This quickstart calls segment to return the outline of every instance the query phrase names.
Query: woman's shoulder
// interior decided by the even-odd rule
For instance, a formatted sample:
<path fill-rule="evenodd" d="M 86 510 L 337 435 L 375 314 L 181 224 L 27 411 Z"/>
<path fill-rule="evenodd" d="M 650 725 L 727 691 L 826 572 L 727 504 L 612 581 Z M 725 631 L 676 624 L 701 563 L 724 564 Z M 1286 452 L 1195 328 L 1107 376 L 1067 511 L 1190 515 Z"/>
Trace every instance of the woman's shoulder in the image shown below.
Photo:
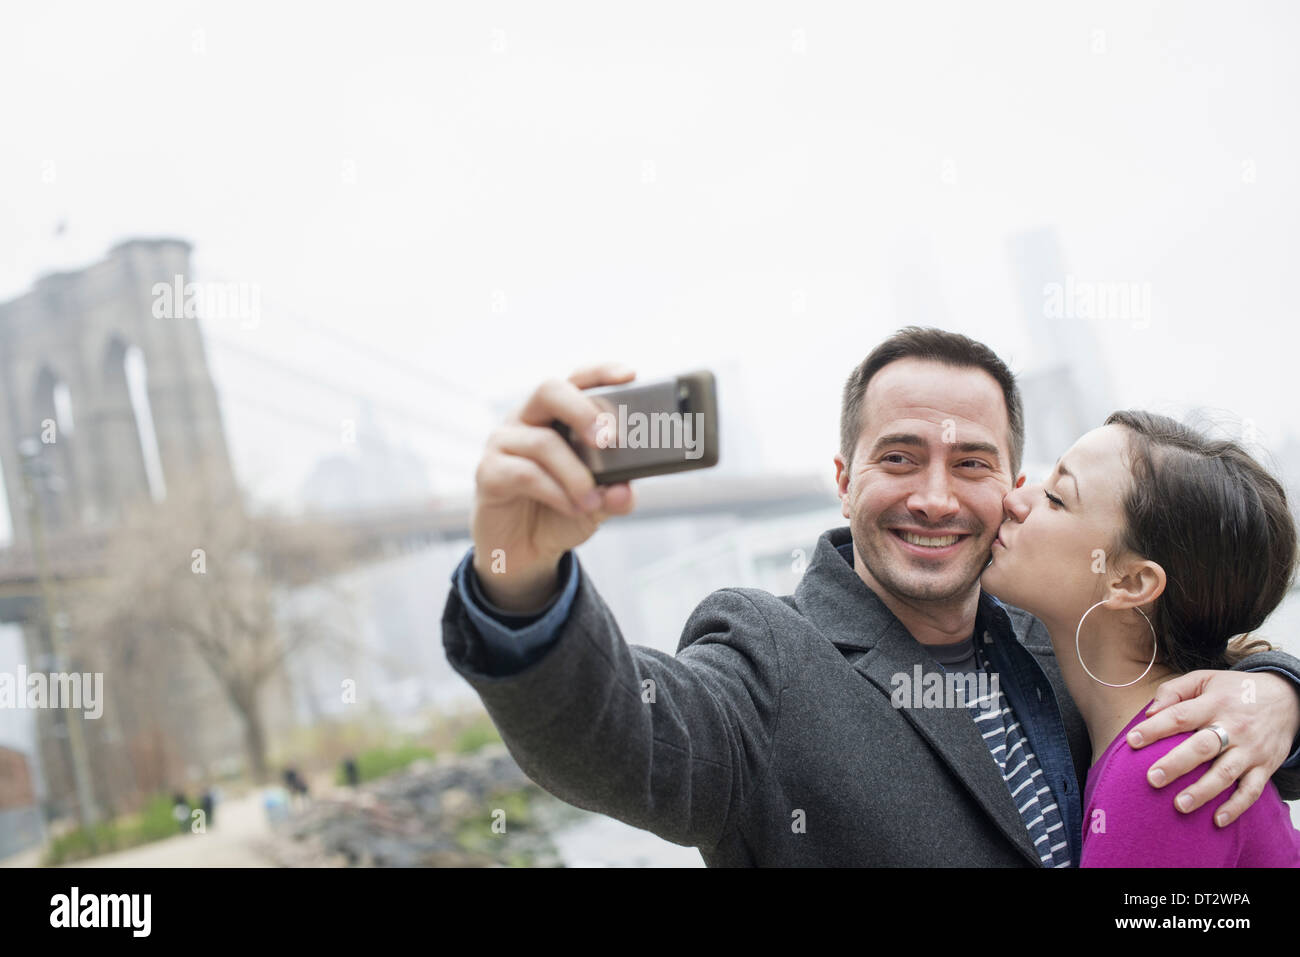
<path fill-rule="evenodd" d="M 1221 794 L 1193 812 L 1184 813 L 1175 808 L 1174 799 L 1205 772 L 1202 766 L 1157 789 L 1146 778 L 1151 766 L 1192 735 L 1188 733 L 1175 734 L 1135 750 L 1127 743 L 1127 732 L 1144 715 L 1140 714 L 1118 735 L 1087 775 L 1083 866 L 1231 866 L 1240 850 L 1236 835 L 1214 825 L 1213 814 L 1230 795 Z"/>
<path fill-rule="evenodd" d="M 1190 732 L 1171 735 L 1137 749 L 1130 746 L 1127 740 L 1128 733 L 1143 715 L 1139 715 L 1119 734 L 1099 760 L 1088 772 L 1088 788 L 1093 803 L 1100 799 L 1112 801 L 1123 800 L 1125 804 L 1151 805 L 1152 810 L 1161 809 L 1167 804 L 1170 813 L 1182 816 L 1174 807 L 1173 801 L 1180 789 L 1194 783 L 1199 777 L 1199 769 L 1194 769 L 1172 782 L 1158 788 L 1150 783 L 1147 776 L 1151 766 L 1190 737 Z"/>
<path fill-rule="evenodd" d="M 1151 766 L 1191 736 L 1193 732 L 1175 734 L 1136 750 L 1127 743 L 1126 735 L 1142 714 L 1126 727 L 1089 772 L 1086 793 L 1084 848 L 1082 866 L 1300 866 L 1300 835 L 1291 824 L 1289 810 L 1270 781 L 1261 797 L 1228 827 L 1220 828 L 1213 817 L 1236 790 L 1232 786 L 1187 814 L 1175 808 L 1174 800 L 1208 770 L 1209 764 L 1202 764 L 1158 789 L 1146 779 Z"/>
<path fill-rule="evenodd" d="M 1163 793 L 1170 788 L 1155 789 L 1145 779 L 1150 766 L 1191 737 L 1191 732 L 1179 733 L 1157 740 L 1138 749 L 1131 747 L 1126 739 L 1129 732 L 1146 717 L 1147 703 L 1127 724 L 1109 744 L 1099 760 L 1088 772 L 1088 789 L 1101 788 L 1144 796 L 1147 790 Z"/>

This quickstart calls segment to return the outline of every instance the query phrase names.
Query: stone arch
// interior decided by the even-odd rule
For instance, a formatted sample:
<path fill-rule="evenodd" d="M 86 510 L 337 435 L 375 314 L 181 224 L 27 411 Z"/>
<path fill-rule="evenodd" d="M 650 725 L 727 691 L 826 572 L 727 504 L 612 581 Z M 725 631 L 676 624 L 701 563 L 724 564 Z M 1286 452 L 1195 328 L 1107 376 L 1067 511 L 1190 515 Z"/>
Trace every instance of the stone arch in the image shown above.
<path fill-rule="evenodd" d="M 115 333 L 109 337 L 103 350 L 99 418 L 102 446 L 114 466 L 106 471 L 115 489 L 110 499 L 119 505 L 148 499 L 159 500 L 166 494 L 147 386 L 147 365 L 143 352 L 122 335 Z"/>

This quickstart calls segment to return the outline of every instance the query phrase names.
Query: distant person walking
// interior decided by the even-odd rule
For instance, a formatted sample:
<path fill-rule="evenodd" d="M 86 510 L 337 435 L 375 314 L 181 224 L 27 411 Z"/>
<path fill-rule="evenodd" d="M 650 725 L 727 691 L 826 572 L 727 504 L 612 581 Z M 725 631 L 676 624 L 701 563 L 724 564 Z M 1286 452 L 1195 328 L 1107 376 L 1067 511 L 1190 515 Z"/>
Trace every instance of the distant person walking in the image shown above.
<path fill-rule="evenodd" d="M 183 793 L 178 791 L 173 794 L 173 801 L 172 816 L 177 821 L 180 831 L 184 833 L 189 830 L 189 826 L 191 814 L 191 808 L 187 799 Z"/>
<path fill-rule="evenodd" d="M 214 807 L 215 801 L 212 787 L 208 787 L 203 792 L 200 798 L 200 807 L 203 813 L 204 827 L 206 828 L 214 826 Z"/>
<path fill-rule="evenodd" d="M 291 804 L 305 804 L 309 799 L 309 789 L 305 781 L 298 772 L 296 768 L 290 767 L 285 769 L 284 774 L 285 785 L 291 795 Z"/>

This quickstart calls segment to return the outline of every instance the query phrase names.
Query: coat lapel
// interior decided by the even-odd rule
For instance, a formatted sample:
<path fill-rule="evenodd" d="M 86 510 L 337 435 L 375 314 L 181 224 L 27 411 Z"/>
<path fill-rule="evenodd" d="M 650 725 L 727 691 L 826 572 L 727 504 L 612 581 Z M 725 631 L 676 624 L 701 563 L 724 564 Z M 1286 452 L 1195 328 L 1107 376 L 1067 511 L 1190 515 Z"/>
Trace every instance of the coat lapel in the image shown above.
<path fill-rule="evenodd" d="M 1036 866 L 1041 862 L 999 769 L 989 752 L 971 715 L 964 707 L 903 707 L 897 709 L 949 767 L 1004 834 Z M 894 675 L 903 674 L 911 680 L 916 666 L 921 666 L 922 675 L 937 673 L 942 680 L 943 670 L 915 639 L 898 622 L 877 643 L 873 650 L 857 659 L 854 668 L 887 697 L 892 697 L 895 687 Z"/>

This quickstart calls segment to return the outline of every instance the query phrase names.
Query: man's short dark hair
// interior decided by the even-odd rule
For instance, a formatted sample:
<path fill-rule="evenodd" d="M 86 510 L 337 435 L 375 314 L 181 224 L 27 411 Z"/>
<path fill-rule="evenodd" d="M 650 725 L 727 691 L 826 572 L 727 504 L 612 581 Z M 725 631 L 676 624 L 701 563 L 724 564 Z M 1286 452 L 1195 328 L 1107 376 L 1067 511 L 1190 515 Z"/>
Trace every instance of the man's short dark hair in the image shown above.
<path fill-rule="evenodd" d="M 976 368 L 987 372 L 1000 386 L 1004 396 L 1009 426 L 1009 446 L 1012 478 L 1019 474 L 1024 446 L 1024 423 L 1021 396 L 1013 373 L 989 347 L 966 336 L 935 328 L 910 326 L 901 329 L 879 345 L 860 363 L 847 380 L 843 392 L 841 422 L 841 455 L 848 469 L 852 464 L 852 456 L 862 429 L 862 404 L 869 383 L 873 376 L 888 364 L 901 359 L 912 358 L 933 361 L 959 368 Z"/>

